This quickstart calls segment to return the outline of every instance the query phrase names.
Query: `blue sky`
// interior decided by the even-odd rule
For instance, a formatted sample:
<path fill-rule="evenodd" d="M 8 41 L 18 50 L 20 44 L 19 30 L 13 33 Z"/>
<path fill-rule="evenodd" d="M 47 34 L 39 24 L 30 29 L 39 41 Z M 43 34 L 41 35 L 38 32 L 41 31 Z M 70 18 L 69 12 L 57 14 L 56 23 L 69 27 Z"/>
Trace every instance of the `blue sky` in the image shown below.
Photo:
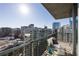
<path fill-rule="evenodd" d="M 48 28 L 52 28 L 52 23 L 55 22 L 60 22 L 61 24 L 61 26 L 69 23 L 69 20 L 66 19 L 68 18 L 60 20 L 55 20 L 55 18 L 51 16 L 49 12 L 40 4 L 38 3 L 26 4 L 24 5 L 29 6 L 25 8 L 29 8 L 30 13 L 29 11 L 29 13 L 24 15 L 20 12 L 18 7 L 21 5 L 20 3 L 16 4 L 10 4 L 12 3 L 6 4 L 1 4 L 0 2 L 0 27 L 13 27 L 14 28 L 24 26 L 28 26 L 29 24 L 33 24 L 37 27 L 41 27 L 48 26 Z"/>

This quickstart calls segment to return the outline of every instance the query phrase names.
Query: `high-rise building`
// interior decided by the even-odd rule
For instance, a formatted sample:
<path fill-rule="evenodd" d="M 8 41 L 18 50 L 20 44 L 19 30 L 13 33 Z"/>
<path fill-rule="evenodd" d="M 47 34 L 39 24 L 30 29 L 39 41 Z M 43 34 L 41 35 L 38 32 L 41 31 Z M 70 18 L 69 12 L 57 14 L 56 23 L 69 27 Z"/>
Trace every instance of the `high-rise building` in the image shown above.
<path fill-rule="evenodd" d="M 58 35 L 58 39 L 65 42 L 70 42 L 71 44 L 72 40 L 72 32 L 71 28 L 69 24 L 62 26 L 59 30 Z"/>
<path fill-rule="evenodd" d="M 12 29 L 8 27 L 3 27 L 1 28 L 0 29 L 0 37 L 11 36 L 12 34 Z"/>
<path fill-rule="evenodd" d="M 60 27 L 60 22 L 54 22 L 53 25 L 53 29 L 59 29 Z"/>

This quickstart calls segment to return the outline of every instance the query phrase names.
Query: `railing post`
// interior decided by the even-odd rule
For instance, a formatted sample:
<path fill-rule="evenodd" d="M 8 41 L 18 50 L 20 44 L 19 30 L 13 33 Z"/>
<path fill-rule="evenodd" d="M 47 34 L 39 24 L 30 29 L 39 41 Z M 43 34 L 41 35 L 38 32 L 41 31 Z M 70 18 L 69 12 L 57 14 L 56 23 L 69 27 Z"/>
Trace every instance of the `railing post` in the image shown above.
<path fill-rule="evenodd" d="M 25 46 L 24 46 L 23 51 L 23 56 L 27 55 L 24 53 L 26 53 L 26 49 Z M 24 40 L 24 44 L 26 43 L 25 35 L 23 35 Z"/>
<path fill-rule="evenodd" d="M 32 44 L 32 56 L 34 56 L 34 52 L 33 41 Z"/>

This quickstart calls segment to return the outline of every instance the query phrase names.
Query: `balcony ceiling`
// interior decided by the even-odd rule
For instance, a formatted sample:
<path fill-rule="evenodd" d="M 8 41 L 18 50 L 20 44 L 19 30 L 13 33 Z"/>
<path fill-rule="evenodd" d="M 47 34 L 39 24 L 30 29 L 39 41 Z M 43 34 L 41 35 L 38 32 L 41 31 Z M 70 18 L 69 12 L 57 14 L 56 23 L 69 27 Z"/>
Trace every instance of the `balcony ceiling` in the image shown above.
<path fill-rule="evenodd" d="M 57 19 L 67 18 L 72 16 L 71 13 L 72 8 L 73 4 L 74 3 L 43 3 L 42 5 L 47 9 L 49 13 Z"/>

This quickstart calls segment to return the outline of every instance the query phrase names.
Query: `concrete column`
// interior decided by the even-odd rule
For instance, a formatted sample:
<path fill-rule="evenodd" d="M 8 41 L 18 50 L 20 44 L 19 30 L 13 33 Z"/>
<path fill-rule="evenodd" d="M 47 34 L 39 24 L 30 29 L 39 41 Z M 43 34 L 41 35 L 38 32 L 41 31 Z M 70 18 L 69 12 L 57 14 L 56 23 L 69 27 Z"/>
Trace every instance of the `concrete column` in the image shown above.
<path fill-rule="evenodd" d="M 62 28 L 62 42 L 63 40 L 63 33 L 64 35 L 63 26 Z"/>
<path fill-rule="evenodd" d="M 72 52 L 75 57 L 77 54 L 76 49 L 77 51 L 77 39 L 76 26 L 76 18 L 77 8 L 77 4 L 73 4 L 72 11 L 73 22 L 73 26 L 72 31 L 73 29 L 72 33 L 73 31 L 72 36 L 72 38 L 73 42 L 72 40 L 73 44 L 73 52 Z"/>
<path fill-rule="evenodd" d="M 79 39 L 78 39 L 78 46 L 77 47 L 78 47 L 78 50 L 77 51 L 78 51 L 78 53 L 77 53 L 79 57 Z M 78 4 L 78 19 L 79 19 L 79 4 Z M 79 25 L 79 22 L 78 22 L 78 25 Z M 78 29 L 79 29 L 79 26 L 78 26 Z M 79 34 L 79 31 L 78 31 L 78 34 Z"/>

